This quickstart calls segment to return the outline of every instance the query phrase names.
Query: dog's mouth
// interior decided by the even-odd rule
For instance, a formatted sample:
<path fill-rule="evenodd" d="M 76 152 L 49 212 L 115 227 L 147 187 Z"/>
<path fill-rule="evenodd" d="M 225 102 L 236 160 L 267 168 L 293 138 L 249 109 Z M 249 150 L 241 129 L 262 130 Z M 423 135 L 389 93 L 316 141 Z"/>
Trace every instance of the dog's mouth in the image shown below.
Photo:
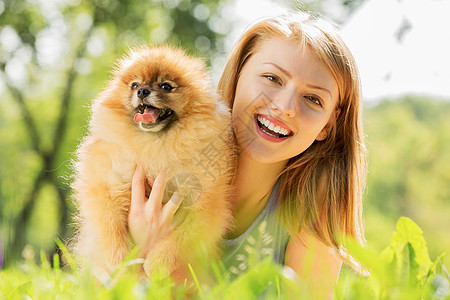
<path fill-rule="evenodd" d="M 134 122 L 140 124 L 141 128 L 150 130 L 159 126 L 163 121 L 167 120 L 174 115 L 174 111 L 169 108 L 160 108 L 150 105 L 141 103 L 136 109 L 136 113 L 134 117 Z M 160 130 L 155 130 L 158 131 Z"/>

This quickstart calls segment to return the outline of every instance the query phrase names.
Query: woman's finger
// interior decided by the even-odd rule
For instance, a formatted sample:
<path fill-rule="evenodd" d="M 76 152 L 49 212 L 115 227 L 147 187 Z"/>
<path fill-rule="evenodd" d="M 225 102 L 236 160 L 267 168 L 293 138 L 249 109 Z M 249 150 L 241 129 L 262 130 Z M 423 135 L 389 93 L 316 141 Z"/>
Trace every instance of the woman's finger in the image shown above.
<path fill-rule="evenodd" d="M 165 189 L 167 184 L 168 178 L 167 170 L 164 169 L 160 171 L 160 172 L 154 180 L 152 188 L 149 199 L 146 206 L 147 212 L 151 213 L 155 211 L 156 209 L 161 207 Z"/>
<path fill-rule="evenodd" d="M 167 203 L 164 205 L 163 210 L 163 219 L 166 223 L 170 223 L 170 222 L 178 208 L 179 208 L 183 200 L 183 196 L 177 192 L 175 192 Z"/>
<path fill-rule="evenodd" d="M 145 179 L 143 170 L 138 166 L 137 166 L 133 175 L 132 181 L 131 192 L 131 204 L 130 211 L 139 210 L 141 210 L 145 202 L 145 183 L 144 181 Z"/>

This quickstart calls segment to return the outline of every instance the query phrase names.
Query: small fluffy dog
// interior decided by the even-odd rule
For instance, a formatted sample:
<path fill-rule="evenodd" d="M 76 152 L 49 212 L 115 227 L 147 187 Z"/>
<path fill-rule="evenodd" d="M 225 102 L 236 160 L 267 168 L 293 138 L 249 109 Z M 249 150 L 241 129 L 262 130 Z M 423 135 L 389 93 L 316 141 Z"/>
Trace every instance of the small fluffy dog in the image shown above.
<path fill-rule="evenodd" d="M 145 272 L 150 275 L 157 269 L 162 268 L 169 273 L 181 265 L 193 262 L 205 254 L 213 256 L 217 253 L 220 240 L 227 228 L 231 218 L 231 208 L 228 198 L 235 156 L 231 141 L 230 111 L 227 105 L 218 100 L 213 91 L 202 61 L 186 55 L 183 51 L 166 46 L 155 47 L 143 46 L 129 52 L 125 57 L 119 60 L 108 85 L 93 102 L 89 133 L 79 147 L 75 164 L 75 180 L 73 184 L 74 195 L 78 210 L 78 232 L 76 240 L 75 251 L 95 266 L 103 268 L 110 272 L 128 255 L 133 246 L 129 236 L 127 220 L 130 206 L 131 180 L 136 166 L 140 166 L 151 182 L 163 168 L 169 170 L 169 182 L 165 197 L 166 201 L 175 190 L 184 195 L 183 201 L 175 216 L 179 223 L 171 234 L 150 250 L 144 264 Z"/>

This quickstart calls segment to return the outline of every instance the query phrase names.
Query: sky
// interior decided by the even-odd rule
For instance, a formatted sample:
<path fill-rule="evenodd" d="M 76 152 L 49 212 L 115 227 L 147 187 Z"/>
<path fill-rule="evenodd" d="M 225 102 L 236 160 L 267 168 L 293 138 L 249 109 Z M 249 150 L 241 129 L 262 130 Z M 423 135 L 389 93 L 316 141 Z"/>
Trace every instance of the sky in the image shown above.
<path fill-rule="evenodd" d="M 367 0 L 349 17 L 342 20 L 343 13 L 336 0 L 326 0 L 324 6 L 328 9 L 323 13 L 326 17 L 343 22 L 340 29 L 341 35 L 355 57 L 361 75 L 363 98 L 367 102 L 380 100 L 384 98 L 400 96 L 407 94 L 416 94 L 450 99 L 450 19 L 448 15 L 450 11 L 450 0 Z M 289 11 L 288 6 L 281 1 L 257 0 L 235 0 L 232 6 L 235 20 L 232 31 L 225 42 L 225 46 L 228 50 L 246 27 L 257 19 L 266 16 L 281 14 Z"/>
<path fill-rule="evenodd" d="M 341 34 L 354 54 L 361 73 L 364 98 L 370 101 L 381 97 L 401 95 L 407 93 L 430 95 L 450 99 L 450 19 L 448 15 L 450 11 L 450 0 L 410 0 L 406 1 L 388 0 L 368 0 L 359 9 L 345 24 Z"/>

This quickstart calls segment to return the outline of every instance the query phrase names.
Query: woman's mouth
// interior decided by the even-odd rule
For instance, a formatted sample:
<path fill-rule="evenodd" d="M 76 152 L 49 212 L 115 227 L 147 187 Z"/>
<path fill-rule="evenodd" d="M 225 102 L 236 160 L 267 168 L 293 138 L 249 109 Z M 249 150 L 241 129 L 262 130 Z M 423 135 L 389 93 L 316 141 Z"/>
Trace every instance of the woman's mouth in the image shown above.
<path fill-rule="evenodd" d="M 257 131 L 260 136 L 270 141 L 280 142 L 288 138 L 293 135 L 293 131 L 289 129 L 287 125 L 273 117 L 266 115 L 256 114 L 255 119 L 257 127 Z"/>

